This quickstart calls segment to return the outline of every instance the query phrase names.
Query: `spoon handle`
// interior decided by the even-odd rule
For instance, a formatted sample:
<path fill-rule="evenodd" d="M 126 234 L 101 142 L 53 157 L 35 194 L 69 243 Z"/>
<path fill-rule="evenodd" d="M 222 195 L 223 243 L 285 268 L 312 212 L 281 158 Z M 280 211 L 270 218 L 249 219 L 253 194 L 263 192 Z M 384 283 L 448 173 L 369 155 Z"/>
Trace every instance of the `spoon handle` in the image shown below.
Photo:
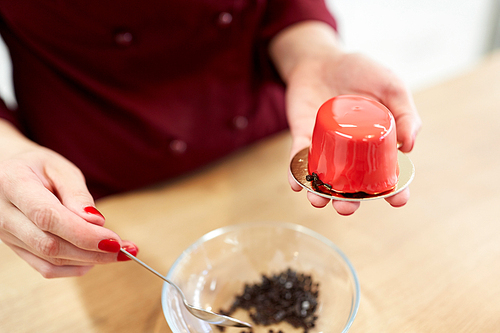
<path fill-rule="evenodd" d="M 214 313 L 208 310 L 201 309 L 193 306 L 188 303 L 183 293 L 179 287 L 142 261 L 131 254 L 127 251 L 122 248 L 119 250 L 129 258 L 148 270 L 175 288 L 180 295 L 184 304 L 189 312 L 198 318 L 214 324 L 225 326 L 244 327 L 251 327 L 251 325 L 247 323 L 238 320 L 227 316 Z"/>
<path fill-rule="evenodd" d="M 166 282 L 172 285 L 172 283 L 162 275 L 158 272 L 142 261 L 136 257 L 131 254 L 127 251 L 125 249 L 122 248 L 119 250 L 123 253 L 129 258 L 142 266 L 157 276 L 162 279 Z"/>

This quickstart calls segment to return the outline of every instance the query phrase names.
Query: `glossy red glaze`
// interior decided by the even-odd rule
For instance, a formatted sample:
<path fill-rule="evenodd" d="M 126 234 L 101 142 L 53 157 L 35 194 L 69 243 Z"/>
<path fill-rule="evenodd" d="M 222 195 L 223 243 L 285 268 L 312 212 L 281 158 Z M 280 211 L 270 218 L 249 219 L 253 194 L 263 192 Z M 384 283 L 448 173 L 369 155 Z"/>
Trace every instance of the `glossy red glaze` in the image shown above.
<path fill-rule="evenodd" d="M 328 100 L 320 107 L 317 116 L 308 157 L 309 174 L 316 173 L 322 182 L 331 185 L 334 191 L 346 193 L 365 192 L 371 194 L 375 194 L 387 191 L 393 188 L 397 183 L 399 171 L 397 157 L 397 138 L 394 118 L 389 110 L 382 104 L 364 97 L 349 95 L 342 95 Z"/>

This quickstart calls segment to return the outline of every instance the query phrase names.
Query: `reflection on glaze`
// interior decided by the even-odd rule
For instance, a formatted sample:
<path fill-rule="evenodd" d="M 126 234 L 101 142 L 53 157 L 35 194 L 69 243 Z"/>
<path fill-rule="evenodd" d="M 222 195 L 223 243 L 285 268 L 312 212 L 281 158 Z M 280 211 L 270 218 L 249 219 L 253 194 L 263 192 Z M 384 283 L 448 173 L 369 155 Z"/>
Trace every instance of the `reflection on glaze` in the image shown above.
<path fill-rule="evenodd" d="M 316 173 L 321 181 L 330 185 L 335 191 L 348 193 L 363 192 L 374 194 L 388 191 L 396 185 L 399 172 L 397 160 L 397 141 L 394 117 L 386 107 L 375 101 L 364 97 L 349 95 L 342 95 L 331 99 L 324 103 L 318 111 L 308 158 L 309 174 Z"/>

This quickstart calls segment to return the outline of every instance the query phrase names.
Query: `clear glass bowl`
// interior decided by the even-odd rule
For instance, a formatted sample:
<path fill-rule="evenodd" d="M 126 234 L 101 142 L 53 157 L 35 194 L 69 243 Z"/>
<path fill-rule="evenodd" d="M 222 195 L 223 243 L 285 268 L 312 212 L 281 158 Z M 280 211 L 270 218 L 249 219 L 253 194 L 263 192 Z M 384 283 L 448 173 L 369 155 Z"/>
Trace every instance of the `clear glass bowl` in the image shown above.
<path fill-rule="evenodd" d="M 313 280 L 319 283 L 319 291 L 316 327 L 310 333 L 328 333 L 347 332 L 353 322 L 359 306 L 359 285 L 356 273 L 348 259 L 335 244 L 323 236 L 300 225 L 281 223 L 258 222 L 227 226 L 210 232 L 202 237 L 183 252 L 170 269 L 167 277 L 181 288 L 190 304 L 216 312 L 230 307 L 236 295 L 241 293 L 245 284 L 259 283 L 263 274 L 270 276 L 290 268 L 300 273 L 311 275 Z M 165 282 L 162 291 L 161 299 L 164 314 L 173 333 L 198 333 L 221 332 L 218 328 L 196 318 L 186 311 L 178 295 L 172 287 Z M 296 329 L 286 323 L 270 326 L 254 326 L 253 333 L 267 333 L 271 328 L 275 330 L 282 329 L 285 333 L 303 332 L 303 329 Z M 232 316 L 245 321 L 252 322 L 245 312 L 237 312 Z M 227 328 L 225 333 L 240 332 L 243 329 Z"/>

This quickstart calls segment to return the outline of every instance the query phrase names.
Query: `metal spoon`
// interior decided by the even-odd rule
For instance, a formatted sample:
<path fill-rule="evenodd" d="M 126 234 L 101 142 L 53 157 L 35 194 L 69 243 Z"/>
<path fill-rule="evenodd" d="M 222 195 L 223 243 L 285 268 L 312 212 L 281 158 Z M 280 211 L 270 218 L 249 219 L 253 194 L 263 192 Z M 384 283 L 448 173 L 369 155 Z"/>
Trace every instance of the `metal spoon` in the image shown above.
<path fill-rule="evenodd" d="M 180 294 L 184 304 L 188 311 L 196 317 L 211 324 L 222 326 L 235 327 L 253 327 L 247 323 L 233 318 L 228 316 L 219 314 L 190 305 L 187 301 L 183 293 L 179 287 L 146 264 L 145 263 L 128 252 L 122 248 L 119 250 L 129 258 L 142 266 L 171 285 Z"/>

